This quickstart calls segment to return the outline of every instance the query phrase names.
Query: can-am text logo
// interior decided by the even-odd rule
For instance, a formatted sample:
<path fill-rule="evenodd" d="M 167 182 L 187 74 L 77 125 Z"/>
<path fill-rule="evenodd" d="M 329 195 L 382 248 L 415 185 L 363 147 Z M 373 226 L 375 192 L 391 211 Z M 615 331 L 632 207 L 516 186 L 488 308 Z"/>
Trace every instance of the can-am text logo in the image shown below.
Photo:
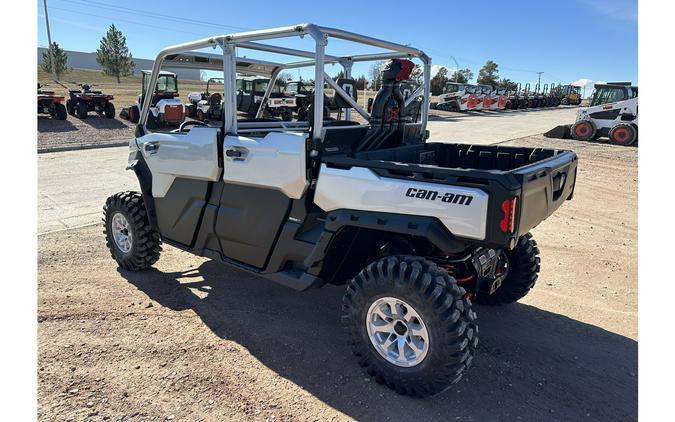
<path fill-rule="evenodd" d="M 441 195 L 439 192 L 431 190 L 412 188 L 408 188 L 405 194 L 408 197 L 430 200 L 438 200 L 447 203 L 469 206 L 473 200 L 473 196 L 470 195 L 447 193 Z"/>

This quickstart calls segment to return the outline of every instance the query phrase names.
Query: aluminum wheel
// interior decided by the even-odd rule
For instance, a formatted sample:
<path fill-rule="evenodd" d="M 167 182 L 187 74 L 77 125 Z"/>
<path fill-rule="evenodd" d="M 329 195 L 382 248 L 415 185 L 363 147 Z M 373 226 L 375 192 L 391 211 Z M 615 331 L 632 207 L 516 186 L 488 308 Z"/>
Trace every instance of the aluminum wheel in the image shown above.
<path fill-rule="evenodd" d="M 112 216 L 111 227 L 114 241 L 117 247 L 124 253 L 128 253 L 131 251 L 132 247 L 133 238 L 129 223 L 126 217 L 121 212 L 117 212 Z"/>
<path fill-rule="evenodd" d="M 429 334 L 427 328 L 419 314 L 408 304 L 400 299 L 392 297 L 383 297 L 376 300 L 370 307 L 366 315 L 366 323 L 368 335 L 373 346 L 381 356 L 394 365 L 402 367 L 412 367 L 421 363 L 426 356 L 429 348 Z"/>

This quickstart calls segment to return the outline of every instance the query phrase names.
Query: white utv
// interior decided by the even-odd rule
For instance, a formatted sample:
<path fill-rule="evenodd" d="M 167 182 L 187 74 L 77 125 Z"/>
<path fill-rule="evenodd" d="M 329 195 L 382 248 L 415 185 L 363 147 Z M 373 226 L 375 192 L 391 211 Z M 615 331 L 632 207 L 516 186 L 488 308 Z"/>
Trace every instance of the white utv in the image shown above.
<path fill-rule="evenodd" d="M 573 196 L 578 159 L 573 152 L 549 149 L 426 142 L 431 59 L 420 49 L 330 28 L 303 24 L 294 26 L 217 36 L 166 48 L 155 59 L 150 86 L 154 85 L 162 65 L 224 71 L 222 122 L 189 121 L 172 131 L 149 131 L 146 125 L 150 98 L 146 97 L 135 138 L 130 141 L 129 166 L 137 174 L 141 192 L 120 192 L 109 197 L 104 207 L 105 237 L 113 258 L 124 270 L 140 271 L 156 263 L 163 243 L 240 268 L 300 291 L 328 284 L 345 285 L 341 320 L 355 356 L 368 374 L 399 393 L 420 396 L 436 394 L 459 380 L 472 364 L 478 343 L 478 324 L 473 304 L 498 305 L 514 302 L 527 294 L 537 281 L 540 265 L 539 250 L 529 231 Z M 306 121 L 285 121 L 261 116 L 280 71 L 313 67 L 315 86 Z M 350 79 L 353 62 L 388 60 L 370 115 L 349 94 L 357 85 Z M 236 73 L 271 79 L 255 118 L 237 119 Z M 333 38 L 378 47 L 379 53 L 345 56 L 326 54 L 327 41 Z M 235 56 L 235 51 L 243 48 L 298 58 L 280 64 Z M 414 67 L 413 60 L 421 62 L 424 82 L 406 98 L 401 90 Z M 312 44 L 309 52 L 262 41 L 299 37 Z M 325 112 L 325 83 L 335 92 L 330 103 L 341 110 L 342 121 Z M 323 70 L 329 64 L 341 64 L 345 76 L 338 85 Z M 192 51 L 220 45 L 222 56 Z M 351 120 L 352 112 L 358 112 L 367 124 Z"/>

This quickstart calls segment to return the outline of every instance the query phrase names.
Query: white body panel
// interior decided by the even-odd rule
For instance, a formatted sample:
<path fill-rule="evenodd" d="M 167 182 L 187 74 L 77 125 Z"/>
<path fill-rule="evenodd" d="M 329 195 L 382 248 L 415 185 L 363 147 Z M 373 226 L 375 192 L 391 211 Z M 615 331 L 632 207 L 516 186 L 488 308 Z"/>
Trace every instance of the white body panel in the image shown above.
<path fill-rule="evenodd" d="M 230 183 L 279 190 L 289 197 L 295 199 L 301 198 L 308 184 L 306 177 L 306 149 L 305 142 L 307 134 L 297 133 L 269 132 L 264 138 L 256 138 L 241 136 L 226 136 L 224 142 L 224 170 L 223 179 L 226 183 Z M 236 150 L 241 152 L 241 157 L 229 157 L 225 154 L 227 150 Z"/>
<path fill-rule="evenodd" d="M 136 142 L 152 174 L 152 191 L 153 197 L 164 197 L 176 177 L 181 177 L 202 180 L 217 181 L 219 177 L 218 154 L 217 144 L 218 128 L 194 127 L 187 133 L 150 133 L 140 138 Z"/>
<path fill-rule="evenodd" d="M 367 168 L 354 167 L 349 170 L 330 168 L 322 164 L 315 194 L 315 203 L 325 211 L 347 209 L 421 216 L 437 217 L 454 235 L 473 239 L 485 239 L 489 195 L 479 189 L 380 177 Z M 469 205 L 443 202 L 439 199 L 447 194 L 458 195 L 470 195 L 472 199 Z M 421 198 L 410 196 L 411 188 L 417 192 L 421 189 L 438 193 L 435 200 Z"/>
<path fill-rule="evenodd" d="M 630 123 L 638 127 L 638 119 L 636 118 L 631 121 L 624 121 L 621 119 L 622 115 L 638 115 L 638 97 L 611 103 L 603 104 L 591 107 L 586 107 L 580 108 L 577 112 L 576 121 L 587 119 L 593 121 L 597 129 L 606 128 L 611 128 L 620 123 Z M 615 119 L 599 119 L 591 117 L 590 114 L 604 111 L 615 110 L 617 109 L 621 110 Z"/>

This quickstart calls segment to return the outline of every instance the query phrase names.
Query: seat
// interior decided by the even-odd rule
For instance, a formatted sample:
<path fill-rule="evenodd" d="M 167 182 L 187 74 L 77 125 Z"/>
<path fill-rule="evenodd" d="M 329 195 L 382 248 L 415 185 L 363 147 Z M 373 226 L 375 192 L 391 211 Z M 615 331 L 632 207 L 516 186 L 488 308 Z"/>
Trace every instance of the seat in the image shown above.
<path fill-rule="evenodd" d="M 399 124 L 400 116 L 405 114 L 405 110 L 404 99 L 400 89 L 400 82 L 407 80 L 411 73 L 414 65 L 410 60 L 398 59 L 391 59 L 384 68 L 381 75 L 382 85 L 375 97 L 372 106 L 370 120 L 370 126 L 363 140 L 357 147 L 355 152 L 359 152 L 376 148 L 386 144 L 390 139 L 399 129 Z"/>

